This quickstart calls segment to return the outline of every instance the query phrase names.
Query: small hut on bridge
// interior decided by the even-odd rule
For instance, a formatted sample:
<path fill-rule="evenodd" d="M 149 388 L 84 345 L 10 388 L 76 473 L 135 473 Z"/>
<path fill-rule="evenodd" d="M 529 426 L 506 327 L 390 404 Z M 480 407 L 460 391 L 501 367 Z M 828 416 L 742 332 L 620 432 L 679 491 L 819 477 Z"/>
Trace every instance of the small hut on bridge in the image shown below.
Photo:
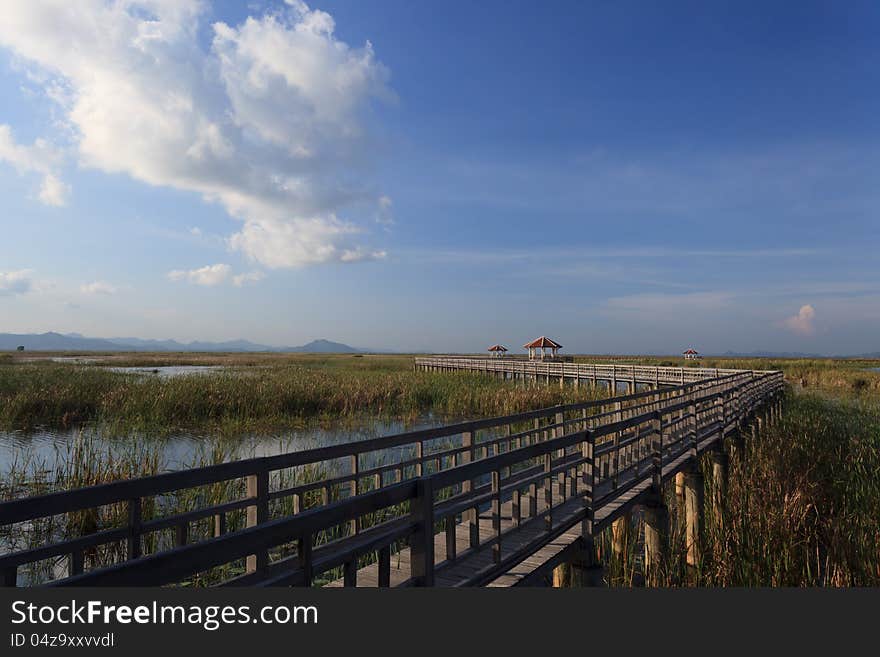
<path fill-rule="evenodd" d="M 558 350 L 563 347 L 553 340 L 542 336 L 524 345 L 524 348 L 528 350 L 529 356 L 529 360 L 544 360 L 550 358 L 556 358 L 558 355 Z M 548 349 L 550 352 L 548 355 Z"/>
<path fill-rule="evenodd" d="M 496 344 L 491 346 L 486 350 L 489 352 L 495 357 L 501 358 L 504 357 L 508 349 L 504 346 L 500 344 Z"/>
<path fill-rule="evenodd" d="M 692 347 L 683 352 L 684 358 L 687 360 L 697 360 L 701 358 L 700 354 L 695 350 Z"/>

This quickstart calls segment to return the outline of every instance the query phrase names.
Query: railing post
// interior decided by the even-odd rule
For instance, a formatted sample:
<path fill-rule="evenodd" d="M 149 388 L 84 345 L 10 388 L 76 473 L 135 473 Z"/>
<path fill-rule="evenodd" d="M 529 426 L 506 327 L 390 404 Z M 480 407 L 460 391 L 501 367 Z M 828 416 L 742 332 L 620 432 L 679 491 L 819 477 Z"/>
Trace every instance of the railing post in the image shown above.
<path fill-rule="evenodd" d="M 0 573 L 0 587 L 17 587 L 17 566 L 12 566 L 3 569 Z"/>
<path fill-rule="evenodd" d="M 359 455 L 354 453 L 351 457 L 351 467 L 353 479 L 350 484 L 350 497 L 357 497 L 359 490 Z M 360 530 L 360 517 L 350 520 L 350 534 L 358 534 Z M 419 464 L 419 475 L 422 467 Z"/>
<path fill-rule="evenodd" d="M 297 551 L 299 564 L 302 571 L 303 583 L 304 587 L 312 587 L 313 571 L 312 555 L 313 541 L 313 536 L 310 534 L 300 538 L 297 542 Z"/>
<path fill-rule="evenodd" d="M 501 561 L 501 482 L 500 473 L 497 469 L 492 472 L 491 486 L 492 496 L 492 518 L 494 537 L 494 542 L 492 548 L 493 562 L 498 565 Z"/>
<path fill-rule="evenodd" d="M 142 503 L 141 498 L 135 498 L 128 501 L 128 513 L 127 560 L 135 559 L 141 557 L 141 533 L 142 511 Z"/>
<path fill-rule="evenodd" d="M 662 411 L 656 411 L 652 420 L 653 437 L 652 446 L 652 485 L 656 492 L 661 491 L 662 481 L 662 463 L 663 441 Z"/>
<path fill-rule="evenodd" d="M 476 548 L 479 544 L 480 540 L 479 533 L 479 515 L 477 507 L 465 510 L 462 514 L 462 521 L 467 524 L 469 540 L 471 547 Z M 473 444 L 473 432 L 469 431 L 462 433 L 462 441 L 461 464 L 472 462 L 475 452 L 475 448 Z M 466 480 L 462 482 L 462 493 L 470 493 L 474 488 L 474 480 Z"/>
<path fill-rule="evenodd" d="M 563 437 L 565 433 L 564 424 L 564 413 L 558 410 L 555 416 L 555 424 L 557 425 L 554 431 L 554 438 L 559 438 Z M 561 496 L 564 497 L 565 493 L 564 489 L 565 483 L 565 471 L 559 473 L 557 480 L 559 491 Z M 557 457 L 560 461 L 560 463 L 564 462 L 565 452 L 564 448 L 557 451 Z"/>
<path fill-rule="evenodd" d="M 544 456 L 544 470 L 545 474 L 544 483 L 545 513 L 544 522 L 546 532 L 552 531 L 552 518 L 553 502 L 552 479 L 551 471 L 552 469 L 552 452 L 547 452 Z"/>
<path fill-rule="evenodd" d="M 591 430 L 585 430 L 585 438 L 581 446 L 584 462 L 582 470 L 582 475 L 584 490 L 583 498 L 584 514 L 584 519 L 582 523 L 582 536 L 592 540 L 594 519 L 594 500 L 595 478 L 594 458 L 595 438 Z"/>
<path fill-rule="evenodd" d="M 430 587 L 434 585 L 434 505 L 433 482 L 430 477 L 421 477 L 416 482 L 417 493 L 416 498 L 411 501 L 411 510 L 412 518 L 416 528 L 411 537 L 410 547 L 411 551 L 411 577 L 415 586 Z"/>
<path fill-rule="evenodd" d="M 253 527 L 268 521 L 268 492 L 269 474 L 267 469 L 247 477 L 247 497 L 253 499 L 255 503 L 246 508 L 246 527 Z M 268 563 L 268 550 L 261 550 L 260 552 L 248 556 L 246 562 L 246 573 L 252 573 L 264 569 Z"/>

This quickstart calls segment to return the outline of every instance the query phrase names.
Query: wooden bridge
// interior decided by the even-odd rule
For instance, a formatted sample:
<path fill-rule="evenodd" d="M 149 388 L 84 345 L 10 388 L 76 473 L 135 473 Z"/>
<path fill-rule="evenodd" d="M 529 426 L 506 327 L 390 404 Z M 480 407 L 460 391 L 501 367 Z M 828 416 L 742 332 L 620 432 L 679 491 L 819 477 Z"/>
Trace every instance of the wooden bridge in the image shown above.
<path fill-rule="evenodd" d="M 661 385 L 679 385 L 736 374 L 742 370 L 713 368 L 673 367 L 578 363 L 551 360 L 545 361 L 510 358 L 480 358 L 449 356 L 434 356 L 414 359 L 416 368 L 428 371 L 467 371 L 484 373 L 515 381 L 558 381 L 562 386 L 569 382 L 576 387 L 583 384 L 602 384 L 615 393 L 621 385 L 625 385 L 629 393 L 634 393 L 639 385 L 656 388 Z"/>
<path fill-rule="evenodd" d="M 589 550 L 593 537 L 641 503 L 654 510 L 664 481 L 691 469 L 699 454 L 735 434 L 757 412 L 777 413 L 783 382 L 782 372 L 545 363 L 530 371 L 531 363 L 455 358 L 419 358 L 417 368 L 488 371 L 510 376 L 543 376 L 576 382 L 602 380 L 631 382 L 630 394 L 309 450 L 197 468 L 0 503 L 0 536 L 34 535 L 34 527 L 51 519 L 66 532 L 51 532 L 36 545 L 11 543 L 0 557 L 0 584 L 8 586 L 39 584 L 121 586 L 170 585 L 198 578 L 204 583 L 236 586 L 510 586 L 540 583 L 551 569 Z M 69 535 L 82 517 L 93 519 L 91 532 Z M 218 501 L 217 488 L 237 493 Z M 188 506 L 181 509 L 178 501 L 185 492 Z M 636 392 L 637 383 L 652 389 Z"/>

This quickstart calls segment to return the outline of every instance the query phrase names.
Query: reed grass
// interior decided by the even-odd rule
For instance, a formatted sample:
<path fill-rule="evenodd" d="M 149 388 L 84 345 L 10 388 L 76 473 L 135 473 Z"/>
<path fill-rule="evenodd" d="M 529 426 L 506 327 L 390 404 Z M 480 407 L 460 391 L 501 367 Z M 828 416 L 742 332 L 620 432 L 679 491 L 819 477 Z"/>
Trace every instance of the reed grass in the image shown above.
<path fill-rule="evenodd" d="M 107 433 L 123 434 L 137 429 L 163 435 L 175 431 L 215 431 L 228 434 L 285 429 L 313 420 L 380 418 L 412 418 L 426 413 L 464 417 L 502 415 L 586 399 L 587 391 L 543 386 L 524 388 L 482 374 L 413 372 L 411 359 L 398 357 L 339 357 L 287 358 L 208 373 L 170 378 L 110 371 L 103 367 L 48 363 L 22 363 L 0 367 L 0 430 L 72 427 L 97 424 Z"/>
<path fill-rule="evenodd" d="M 880 412 L 872 408 L 813 395 L 788 395 L 782 420 L 777 425 L 763 429 L 755 439 L 750 436 L 730 454 L 730 471 L 727 491 L 720 505 L 713 500 L 711 470 L 704 461 L 706 513 L 703 527 L 700 558 L 695 567 L 688 567 L 681 506 L 672 490 L 666 492 L 670 516 L 670 535 L 659 578 L 663 586 L 880 586 Z M 618 557 L 611 548 L 611 530 L 601 535 L 598 548 L 607 565 L 607 582 L 618 587 L 643 583 L 643 521 L 634 513 L 625 552 Z"/>

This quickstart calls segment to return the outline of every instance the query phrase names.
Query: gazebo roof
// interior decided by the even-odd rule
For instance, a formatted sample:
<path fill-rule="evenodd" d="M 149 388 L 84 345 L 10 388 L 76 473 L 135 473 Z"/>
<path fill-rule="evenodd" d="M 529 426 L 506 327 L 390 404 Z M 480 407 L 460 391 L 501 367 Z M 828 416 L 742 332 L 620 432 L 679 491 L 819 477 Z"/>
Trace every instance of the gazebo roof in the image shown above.
<path fill-rule="evenodd" d="M 500 351 L 505 352 L 509 350 L 504 346 L 499 344 L 496 344 L 491 346 L 486 350 L 492 352 L 496 352 Z"/>
<path fill-rule="evenodd" d="M 554 348 L 561 349 L 563 346 L 550 339 L 544 336 L 542 336 L 524 345 L 523 348 Z"/>
<path fill-rule="evenodd" d="M 683 354 L 697 354 L 699 353 L 695 350 L 691 348 L 690 348 L 683 352 Z"/>

